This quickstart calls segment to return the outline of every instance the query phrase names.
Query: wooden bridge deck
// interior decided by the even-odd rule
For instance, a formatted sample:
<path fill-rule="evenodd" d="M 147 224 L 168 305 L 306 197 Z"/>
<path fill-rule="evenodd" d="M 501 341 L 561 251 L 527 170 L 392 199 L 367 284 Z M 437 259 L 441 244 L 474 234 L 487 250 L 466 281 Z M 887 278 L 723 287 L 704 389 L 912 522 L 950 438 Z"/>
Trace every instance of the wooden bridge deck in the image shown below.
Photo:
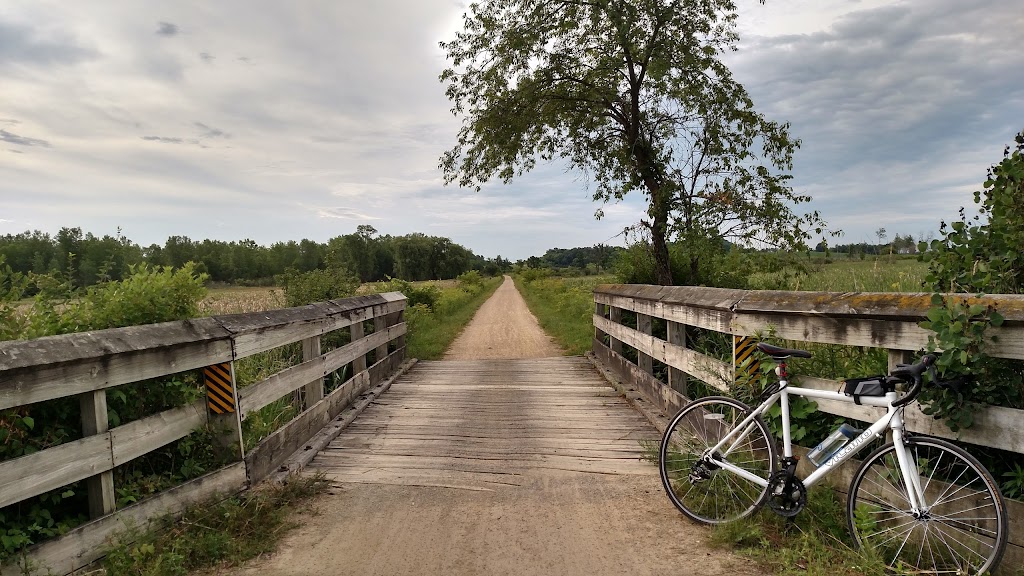
<path fill-rule="evenodd" d="M 563 357 L 521 360 L 453 361 L 421 362 L 392 385 L 391 389 L 359 416 L 351 426 L 314 459 L 310 466 L 339 482 L 431 486 L 485 490 L 521 486 L 527 477 L 556 471 L 602 474 L 655 475 L 656 467 L 641 460 L 641 440 L 657 440 L 657 431 L 608 384 L 586 359 Z"/>

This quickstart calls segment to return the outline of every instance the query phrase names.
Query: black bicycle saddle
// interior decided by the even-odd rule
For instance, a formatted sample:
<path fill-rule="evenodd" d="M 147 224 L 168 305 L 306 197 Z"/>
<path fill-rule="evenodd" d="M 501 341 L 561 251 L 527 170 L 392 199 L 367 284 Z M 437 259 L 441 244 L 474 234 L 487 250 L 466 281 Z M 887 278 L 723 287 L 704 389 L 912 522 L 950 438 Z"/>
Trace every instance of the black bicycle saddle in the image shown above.
<path fill-rule="evenodd" d="M 779 347 L 764 343 L 758 343 L 756 346 L 758 350 L 775 359 L 782 359 L 790 357 L 807 358 L 813 357 L 812 356 L 811 352 L 797 349 L 790 349 Z"/>

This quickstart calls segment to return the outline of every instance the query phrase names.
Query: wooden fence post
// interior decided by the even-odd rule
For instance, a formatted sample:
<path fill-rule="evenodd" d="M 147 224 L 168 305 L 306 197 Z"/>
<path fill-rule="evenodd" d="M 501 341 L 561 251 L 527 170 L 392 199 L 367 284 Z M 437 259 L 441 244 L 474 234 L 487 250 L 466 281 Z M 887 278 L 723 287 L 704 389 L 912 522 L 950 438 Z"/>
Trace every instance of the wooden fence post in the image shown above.
<path fill-rule="evenodd" d="M 307 409 L 323 399 L 324 395 L 324 377 L 321 376 L 304 387 L 304 408 Z M 302 346 L 303 362 L 310 361 L 321 356 L 321 340 L 319 335 L 302 340 Z M 298 406 L 298 411 L 302 410 L 303 406 Z"/>
<path fill-rule="evenodd" d="M 105 390 L 96 390 L 79 395 L 83 436 L 90 436 L 108 432 L 108 413 Z M 86 479 L 86 486 L 88 497 L 90 518 L 94 519 L 114 512 L 116 503 L 113 481 L 113 471 L 109 470 Z"/>
<path fill-rule="evenodd" d="M 908 364 L 913 363 L 915 359 L 912 352 L 904 350 L 891 349 L 887 349 L 888 355 L 888 372 L 892 372 L 896 367 L 897 364 Z"/>
<path fill-rule="evenodd" d="M 603 318 L 607 318 L 606 306 L 603 304 L 595 302 L 595 308 L 594 312 L 595 316 L 598 316 Z M 604 338 L 607 334 L 595 326 L 594 338 L 598 341 L 604 343 Z"/>
<path fill-rule="evenodd" d="M 686 348 L 685 324 L 673 321 L 666 321 L 668 342 Z M 687 396 L 687 376 L 685 372 L 675 367 L 669 366 L 669 384 L 672 389 L 684 396 Z"/>
<path fill-rule="evenodd" d="M 646 373 L 653 374 L 653 358 L 649 355 L 642 352 L 638 348 L 637 353 L 637 363 L 640 369 Z M 638 331 L 646 335 L 652 335 L 652 316 L 638 313 L 637 316 Z"/>
<path fill-rule="evenodd" d="M 609 320 L 617 324 L 621 324 L 622 318 L 622 309 L 611 305 L 609 305 Z M 622 342 L 610 336 L 609 339 L 610 349 L 615 352 L 621 355 L 623 350 L 622 347 Z"/>
<path fill-rule="evenodd" d="M 234 362 L 227 362 L 210 366 L 204 368 L 204 376 L 207 390 L 208 424 L 211 431 L 215 458 L 219 461 L 225 463 L 240 461 L 244 459 L 244 443 L 242 435 L 240 412 L 238 408 L 238 394 L 235 382 Z"/>
<path fill-rule="evenodd" d="M 351 342 L 355 342 L 364 337 L 364 329 L 363 322 L 359 321 L 351 325 L 350 329 L 351 335 Z M 353 360 L 352 364 L 354 376 L 366 370 L 367 364 L 365 354 Z"/>
<path fill-rule="evenodd" d="M 374 323 L 374 333 L 384 331 L 388 327 L 387 318 L 383 313 L 382 309 L 379 315 L 375 310 Z M 375 349 L 374 363 L 378 363 L 388 356 L 388 345 L 386 342 Z"/>

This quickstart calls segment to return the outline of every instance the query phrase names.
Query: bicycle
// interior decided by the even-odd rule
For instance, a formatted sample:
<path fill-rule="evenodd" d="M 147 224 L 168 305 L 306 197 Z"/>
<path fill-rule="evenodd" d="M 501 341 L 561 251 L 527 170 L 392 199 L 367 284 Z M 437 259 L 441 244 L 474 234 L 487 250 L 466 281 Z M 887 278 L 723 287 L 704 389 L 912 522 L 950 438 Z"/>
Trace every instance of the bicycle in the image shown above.
<path fill-rule="evenodd" d="M 848 527 L 856 547 L 874 549 L 891 569 L 901 572 L 940 574 L 972 574 L 989 572 L 999 563 L 1008 539 L 1006 509 L 994 477 L 974 457 L 948 441 L 904 433 L 903 409 L 920 395 L 925 371 L 934 385 L 950 386 L 936 376 L 934 355 L 924 355 L 917 364 L 900 365 L 887 376 L 846 380 L 843 391 L 834 392 L 788 386 L 786 358 L 812 356 L 808 351 L 783 348 L 761 343 L 756 348 L 777 362 L 778 381 L 763 392 L 756 409 L 730 397 L 705 397 L 689 403 L 671 419 L 660 444 L 659 465 L 663 486 L 674 505 L 689 518 L 703 524 L 718 524 L 746 517 L 765 505 L 782 516 L 792 517 L 805 507 L 808 489 L 889 430 L 893 439 L 870 453 L 857 469 L 849 487 L 846 511 Z M 802 481 L 795 475 L 798 459 L 793 455 L 789 408 L 790 395 L 849 402 L 887 409 L 883 416 L 827 458 Z M 782 458 L 777 457 L 777 444 L 762 416 L 777 402 L 781 402 Z M 905 394 L 895 390 L 898 383 L 911 384 Z"/>

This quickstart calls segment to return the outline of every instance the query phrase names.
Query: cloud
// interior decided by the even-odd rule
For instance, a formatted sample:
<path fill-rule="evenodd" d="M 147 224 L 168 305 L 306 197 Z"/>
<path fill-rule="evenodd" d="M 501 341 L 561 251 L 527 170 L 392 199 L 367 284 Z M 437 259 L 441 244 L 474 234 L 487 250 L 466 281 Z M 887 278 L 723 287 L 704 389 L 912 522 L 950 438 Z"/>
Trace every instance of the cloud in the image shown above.
<path fill-rule="evenodd" d="M 179 27 L 175 24 L 168 22 L 162 21 L 158 23 L 158 27 L 155 33 L 161 36 L 168 36 L 168 37 L 177 35 L 180 31 Z"/>
<path fill-rule="evenodd" d="M 16 135 L 3 129 L 0 129 L 0 141 L 22 146 L 26 146 L 30 147 L 35 146 L 39 147 L 50 148 L 50 143 L 44 140 Z"/>
<path fill-rule="evenodd" d="M 211 63 L 215 60 L 215 56 L 207 52 L 201 52 L 200 51 L 199 56 L 204 62 Z"/>
<path fill-rule="evenodd" d="M 45 33 L 36 29 L 0 20 L 0 70 L 6 64 L 57 65 L 69 65 L 97 56 L 97 50 L 82 46 L 73 38 L 58 28 Z"/>
<path fill-rule="evenodd" d="M 923 229 L 936 229 L 939 218 L 955 216 L 955 204 L 971 201 L 963 191 L 969 182 L 981 183 L 987 164 L 997 160 L 1003 145 L 1024 125 L 1024 51 L 1019 50 L 1019 31 L 1024 19 L 1018 5 L 999 1 L 920 0 L 846 13 L 830 25 L 810 33 L 744 37 L 739 51 L 730 57 L 731 68 L 752 94 L 756 106 L 771 119 L 792 122 L 791 134 L 803 140 L 793 172 L 798 190 L 813 191 L 814 203 L 830 222 L 839 222 L 856 239 L 871 226 L 905 223 L 909 215 Z"/>
<path fill-rule="evenodd" d="M 194 122 L 195 126 L 199 128 L 204 132 L 201 135 L 202 138 L 223 138 L 230 139 L 231 135 L 219 129 L 211 127 L 201 122 Z"/>
<path fill-rule="evenodd" d="M 380 218 L 367 215 L 350 208 L 342 207 L 326 207 L 322 208 L 314 208 L 318 216 L 322 218 L 327 218 L 359 221 L 366 220 L 380 220 Z"/>
<path fill-rule="evenodd" d="M 24 152 L 20 150 L 10 149 L 7 150 L 7 151 L 12 153 L 19 154 L 24 154 Z"/>
<path fill-rule="evenodd" d="M 148 141 L 152 141 L 164 143 L 179 144 L 184 143 L 184 140 L 180 138 L 174 137 L 148 136 L 142 136 L 141 139 Z"/>

